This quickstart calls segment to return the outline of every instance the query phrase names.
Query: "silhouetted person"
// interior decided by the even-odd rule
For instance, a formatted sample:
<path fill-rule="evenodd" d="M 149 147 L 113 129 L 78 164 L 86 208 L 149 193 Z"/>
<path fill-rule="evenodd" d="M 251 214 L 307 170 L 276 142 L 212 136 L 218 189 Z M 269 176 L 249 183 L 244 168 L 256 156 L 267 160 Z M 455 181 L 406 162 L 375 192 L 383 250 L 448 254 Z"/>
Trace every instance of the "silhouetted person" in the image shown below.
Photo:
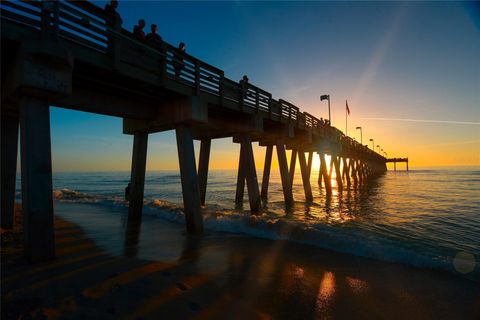
<path fill-rule="evenodd" d="M 173 63 L 175 70 L 175 78 L 177 79 L 180 77 L 182 69 L 184 68 L 184 64 L 182 56 L 178 55 L 180 54 L 175 54 Z M 185 45 L 183 42 L 180 42 L 178 47 L 178 51 L 182 53 L 185 53 L 186 50 Z"/>
<path fill-rule="evenodd" d="M 114 38 L 111 34 L 111 30 L 115 30 L 115 24 L 117 19 L 119 19 L 121 25 L 121 19 L 119 14 L 117 11 L 118 6 L 118 2 L 117 0 L 113 0 L 109 2 L 111 3 L 106 4 L 104 9 L 105 11 L 109 16 L 107 20 L 106 19 L 106 24 L 108 28 L 107 32 L 108 42 L 108 51 L 112 51 Z"/>
<path fill-rule="evenodd" d="M 128 201 L 129 201 L 130 194 L 131 184 L 132 183 L 128 183 L 127 187 L 125 189 L 125 200 Z"/>
<path fill-rule="evenodd" d="M 248 78 L 245 74 L 239 82 L 240 85 L 242 90 L 242 100 L 245 99 L 247 94 L 248 88 L 249 79 Z"/>
<path fill-rule="evenodd" d="M 145 41 L 145 34 L 143 30 L 145 26 L 145 21 L 144 19 L 140 19 L 138 22 L 138 24 L 134 26 L 133 34 L 138 38 L 143 41 Z"/>
<path fill-rule="evenodd" d="M 146 35 L 146 40 L 150 43 L 158 46 L 162 43 L 162 39 L 160 35 L 157 32 L 158 28 L 156 24 L 152 24 L 151 27 L 151 31 L 150 33 Z"/>
<path fill-rule="evenodd" d="M 117 0 L 113 0 L 109 2 L 111 3 L 106 4 L 104 9 L 105 11 L 105 12 L 114 17 L 119 17 L 119 15 L 117 11 L 118 6 L 118 2 Z"/>

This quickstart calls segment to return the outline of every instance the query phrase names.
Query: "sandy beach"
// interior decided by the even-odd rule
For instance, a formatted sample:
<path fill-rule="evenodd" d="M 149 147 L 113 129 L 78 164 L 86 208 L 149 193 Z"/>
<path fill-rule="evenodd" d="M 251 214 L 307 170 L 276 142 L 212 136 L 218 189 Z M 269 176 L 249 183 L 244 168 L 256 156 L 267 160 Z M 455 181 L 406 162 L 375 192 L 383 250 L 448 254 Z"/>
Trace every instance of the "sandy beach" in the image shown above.
<path fill-rule="evenodd" d="M 480 315 L 480 288 L 478 283 L 447 273 L 420 269 L 341 254 L 284 241 L 274 241 L 238 235 L 207 232 L 203 237 L 189 237 L 183 231 L 183 226 L 145 216 L 141 226 L 127 224 L 125 216 L 97 206 L 56 203 L 56 238 L 57 258 L 50 262 L 30 264 L 22 259 L 21 228 L 17 225 L 13 232 L 2 232 L 2 319 L 157 319 L 317 319 L 348 318 L 373 319 L 377 318 L 398 319 L 478 319 Z"/>

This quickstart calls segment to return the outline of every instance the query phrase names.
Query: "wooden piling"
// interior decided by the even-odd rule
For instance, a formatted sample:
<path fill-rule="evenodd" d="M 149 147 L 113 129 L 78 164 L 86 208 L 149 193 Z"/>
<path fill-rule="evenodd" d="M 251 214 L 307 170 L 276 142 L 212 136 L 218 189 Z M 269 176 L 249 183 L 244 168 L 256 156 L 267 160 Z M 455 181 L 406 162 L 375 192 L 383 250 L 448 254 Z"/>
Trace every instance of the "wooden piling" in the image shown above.
<path fill-rule="evenodd" d="M 200 199 L 202 207 L 205 205 L 206 191 L 207 187 L 208 175 L 209 160 L 211 145 L 211 139 L 206 138 L 201 140 L 199 159 L 199 167 L 198 171 L 199 183 Z"/>
<path fill-rule="evenodd" d="M 18 141 L 19 120 L 18 116 L 13 116 L 1 115 L 1 173 L 1 228 L 8 229 L 13 227 L 15 196 L 16 171 L 17 165 Z"/>
<path fill-rule="evenodd" d="M 305 157 L 305 153 L 302 149 L 298 150 L 298 155 L 300 166 L 305 195 L 306 201 L 313 201 L 313 197 L 310 182 L 310 174 L 308 166 Z"/>
<path fill-rule="evenodd" d="M 276 145 L 278 160 L 280 171 L 283 191 L 285 203 L 288 205 L 292 205 L 294 201 L 293 200 L 292 186 L 290 178 L 290 173 L 289 173 L 284 144 L 279 142 Z"/>
<path fill-rule="evenodd" d="M 21 98 L 20 109 L 21 149 L 22 195 L 22 206 L 24 226 L 24 237 L 25 241 L 24 250 L 26 258 L 31 261 L 39 261 L 51 259 L 55 256 L 55 245 L 53 205 L 51 151 L 49 105 L 47 99 L 34 98 L 25 96 Z"/>
<path fill-rule="evenodd" d="M 297 149 L 292 149 L 291 154 L 290 166 L 289 170 L 290 182 L 293 187 L 293 182 L 295 173 L 296 165 L 297 151 L 298 153 Z"/>
<path fill-rule="evenodd" d="M 342 178 L 341 174 L 340 167 L 339 159 L 337 155 L 332 155 L 333 165 L 335 169 L 335 170 L 337 185 L 338 188 L 341 189 L 343 188 Z"/>
<path fill-rule="evenodd" d="M 273 149 L 273 145 L 267 145 L 266 150 L 264 168 L 264 170 L 262 178 L 261 197 L 266 199 L 268 195 L 269 180 L 271 167 Z"/>
<path fill-rule="evenodd" d="M 251 139 L 249 136 L 242 136 L 241 140 L 243 155 L 244 170 L 248 193 L 251 212 L 256 213 L 260 211 L 261 203 L 259 191 L 257 175 L 256 171 Z"/>
<path fill-rule="evenodd" d="M 244 149 L 243 144 L 240 143 L 239 164 L 237 174 L 237 181 L 236 190 L 235 203 L 237 208 L 241 208 L 243 206 L 243 202 L 245 185 L 245 175 L 244 168 L 245 166 L 243 153 L 244 155 L 243 147 Z"/>
<path fill-rule="evenodd" d="M 203 232 L 203 218 L 201 212 L 200 197 L 198 180 L 196 168 L 194 148 L 191 128 L 183 124 L 181 124 L 176 126 L 176 132 L 177 146 L 180 169 L 182 188 L 186 226 L 187 232 L 193 234 L 198 234 Z"/>
<path fill-rule="evenodd" d="M 325 186 L 327 193 L 331 193 L 332 191 L 332 189 L 330 177 L 328 174 L 326 161 L 325 156 L 325 154 L 320 154 L 320 162 L 321 160 L 320 170 L 324 180 Z"/>
<path fill-rule="evenodd" d="M 143 208 L 144 192 L 145 176 L 147 155 L 148 143 L 148 133 L 139 132 L 134 134 L 131 171 L 129 203 L 129 220 L 141 220 L 142 212 Z"/>

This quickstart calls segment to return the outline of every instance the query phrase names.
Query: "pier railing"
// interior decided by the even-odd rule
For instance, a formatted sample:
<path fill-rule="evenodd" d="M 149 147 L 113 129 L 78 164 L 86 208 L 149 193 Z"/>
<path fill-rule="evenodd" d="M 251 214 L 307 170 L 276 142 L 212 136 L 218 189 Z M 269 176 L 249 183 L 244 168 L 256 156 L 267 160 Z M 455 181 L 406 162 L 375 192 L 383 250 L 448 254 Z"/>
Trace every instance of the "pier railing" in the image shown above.
<path fill-rule="evenodd" d="M 225 77 L 223 71 L 188 54 L 165 42 L 158 44 L 145 43 L 126 30 L 121 28 L 121 18 L 109 14 L 99 7 L 87 1 L 5 1 L 0 2 L 1 18 L 33 28 L 44 34 L 62 38 L 111 56 L 115 65 L 121 62 L 143 70 L 151 74 L 151 79 L 144 80 L 164 85 L 167 80 L 189 88 L 197 95 L 206 94 L 218 97 L 221 105 L 228 104 L 235 105 L 237 110 L 253 113 L 261 113 L 264 117 L 284 123 L 289 123 L 300 129 L 309 131 L 319 136 L 325 136 L 337 141 L 342 147 L 361 152 L 367 157 L 384 158 L 379 154 L 346 136 L 338 129 L 306 112 L 301 112 L 297 106 L 282 99 L 275 100 L 269 92 L 249 83 L 243 85 Z"/>

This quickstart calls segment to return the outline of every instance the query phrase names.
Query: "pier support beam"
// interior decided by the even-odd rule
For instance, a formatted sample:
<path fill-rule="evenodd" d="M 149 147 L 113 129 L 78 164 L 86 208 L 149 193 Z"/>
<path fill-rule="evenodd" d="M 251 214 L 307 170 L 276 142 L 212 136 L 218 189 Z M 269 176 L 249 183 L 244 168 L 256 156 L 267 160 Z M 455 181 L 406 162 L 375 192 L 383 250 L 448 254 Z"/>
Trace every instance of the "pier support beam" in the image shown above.
<path fill-rule="evenodd" d="M 18 116 L 10 116 L 2 115 L 1 120 L 1 202 L 1 228 L 8 229 L 13 227 L 15 196 L 16 168 L 17 166 L 18 140 L 18 135 L 19 121 Z"/>
<path fill-rule="evenodd" d="M 199 166 L 198 173 L 199 181 L 200 197 L 201 205 L 204 206 L 205 204 L 206 193 L 208 177 L 209 158 L 210 154 L 211 144 L 211 139 L 202 139 L 201 141 L 199 159 Z"/>
<path fill-rule="evenodd" d="M 306 201 L 313 201 L 313 197 L 310 182 L 310 174 L 308 166 L 305 157 L 305 153 L 301 148 L 298 152 L 298 156 L 301 170 L 302 178 L 304 189 Z"/>
<path fill-rule="evenodd" d="M 318 184 L 321 189 L 322 186 L 322 176 L 323 178 L 322 164 L 321 160 L 323 156 L 323 152 L 322 154 L 319 150 L 318 154 L 320 162 L 320 166 L 318 174 Z"/>
<path fill-rule="evenodd" d="M 129 204 L 129 220 L 141 220 L 143 207 L 145 177 L 148 142 L 148 133 L 139 132 L 134 134 L 131 170 Z"/>
<path fill-rule="evenodd" d="M 337 155 L 332 154 L 332 160 L 335 170 L 337 185 L 338 188 L 341 189 L 343 188 L 342 178 L 341 174 L 339 158 Z"/>
<path fill-rule="evenodd" d="M 233 139 L 241 143 L 240 154 L 239 169 L 237 181 L 236 205 L 240 204 L 243 200 L 244 185 L 246 179 L 250 208 L 252 213 L 257 213 L 260 211 L 261 203 L 257 176 L 256 171 L 251 138 L 248 136 L 240 136 Z"/>
<path fill-rule="evenodd" d="M 308 175 L 310 178 L 311 174 L 312 167 L 313 161 L 313 151 L 311 151 L 309 152 L 308 163 Z"/>
<path fill-rule="evenodd" d="M 320 154 L 320 171 L 324 181 L 327 193 L 331 193 L 332 191 L 330 176 L 328 175 L 327 168 L 327 163 L 325 158 L 325 154 Z"/>
<path fill-rule="evenodd" d="M 24 249 L 26 258 L 31 261 L 40 261 L 54 258 L 55 252 L 54 218 L 53 211 L 52 178 L 51 149 L 49 107 L 47 99 L 23 97 L 20 104 L 21 151 L 22 195 L 22 202 L 24 233 L 25 244 Z"/>
<path fill-rule="evenodd" d="M 266 150 L 265 158 L 264 169 L 262 180 L 261 195 L 261 197 L 266 199 L 268 195 L 269 180 L 271 167 L 273 149 L 273 145 L 267 145 Z"/>
<path fill-rule="evenodd" d="M 176 132 L 177 146 L 180 169 L 184 208 L 187 232 L 193 234 L 203 233 L 203 219 L 201 211 L 199 188 L 197 173 L 196 169 L 194 148 L 191 128 L 183 124 L 181 124 L 176 126 Z"/>
<path fill-rule="evenodd" d="M 349 159 L 347 163 L 347 158 L 343 157 L 343 168 L 342 177 L 344 177 L 348 188 L 351 184 L 350 175 L 350 163 L 351 159 L 350 161 Z"/>
<path fill-rule="evenodd" d="M 237 179 L 236 192 L 235 203 L 237 208 L 241 208 L 243 206 L 243 202 L 245 185 L 245 173 L 244 166 L 245 168 L 243 153 L 244 155 L 243 146 L 241 143 L 240 145 L 239 164 L 238 168 Z"/>
<path fill-rule="evenodd" d="M 283 143 L 276 142 L 278 143 L 276 144 L 278 160 L 280 171 L 283 191 L 285 203 L 288 205 L 293 205 L 293 200 L 292 185 L 286 157 L 285 147 Z"/>
<path fill-rule="evenodd" d="M 292 149 L 291 154 L 290 166 L 289 170 L 290 182 L 293 187 L 293 182 L 295 173 L 296 165 L 297 153 L 299 152 L 295 149 Z"/>

